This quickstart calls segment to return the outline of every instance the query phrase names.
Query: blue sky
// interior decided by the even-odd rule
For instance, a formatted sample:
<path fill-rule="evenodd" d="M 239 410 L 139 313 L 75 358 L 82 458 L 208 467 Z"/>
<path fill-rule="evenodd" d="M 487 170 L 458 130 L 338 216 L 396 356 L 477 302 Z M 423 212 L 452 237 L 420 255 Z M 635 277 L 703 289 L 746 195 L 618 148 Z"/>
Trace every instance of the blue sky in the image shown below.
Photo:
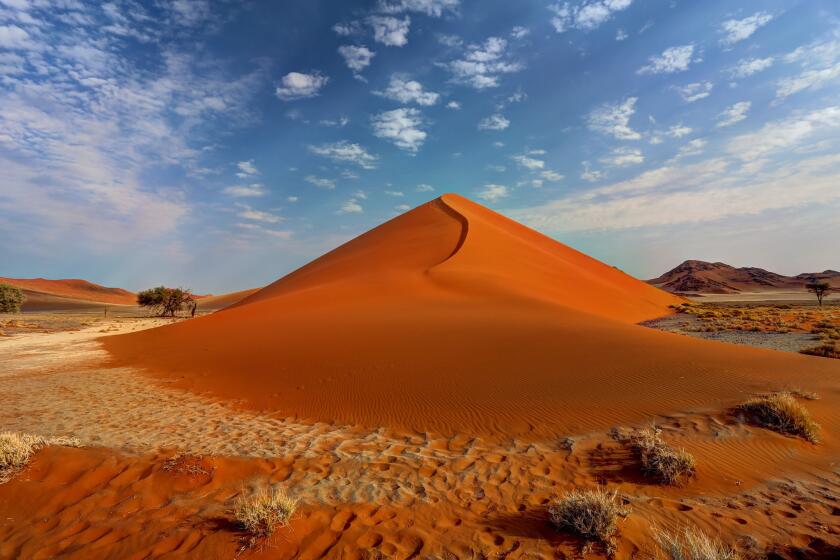
<path fill-rule="evenodd" d="M 794 273 L 840 267 L 840 4 L 833 0 L 696 1 L 682 0 L 491 1 L 429 0 L 230 2 L 195 0 L 89 3 L 72 0 L 0 0 L 0 276 L 81 277 L 134 290 L 162 282 L 214 293 L 263 285 L 392 216 L 446 192 L 458 192 L 637 276 L 653 277 L 689 257 Z"/>

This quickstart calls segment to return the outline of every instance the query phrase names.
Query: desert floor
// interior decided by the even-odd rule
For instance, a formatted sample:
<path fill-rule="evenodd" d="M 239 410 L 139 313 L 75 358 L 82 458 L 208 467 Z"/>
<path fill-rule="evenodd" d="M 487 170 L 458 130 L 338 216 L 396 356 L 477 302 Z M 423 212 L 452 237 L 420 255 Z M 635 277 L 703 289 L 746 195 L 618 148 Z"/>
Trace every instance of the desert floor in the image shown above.
<path fill-rule="evenodd" d="M 126 367 L 102 367 L 106 357 L 99 337 L 157 326 L 172 320 L 64 314 L 26 314 L 0 318 L 6 336 L 0 338 L 0 428 L 9 431 L 80 438 L 82 448 L 52 446 L 39 451 L 24 470 L 0 487 L 0 558 L 483 558 L 563 558 L 581 555 L 585 543 L 552 527 L 546 509 L 553 499 L 570 489 L 602 485 L 617 492 L 632 511 L 620 526 L 616 558 L 654 557 L 656 530 L 695 527 L 739 548 L 746 557 L 837 558 L 840 551 L 840 383 L 803 402 L 823 428 L 817 445 L 752 426 L 725 408 L 697 407 L 654 418 L 668 442 L 691 452 L 697 460 L 697 476 L 677 486 L 663 486 L 644 479 L 623 435 L 640 425 L 617 425 L 611 430 L 569 434 L 549 439 L 490 439 L 467 434 L 449 436 L 300 421 L 263 415 L 208 396 L 186 392 Z M 239 494 L 266 484 L 279 484 L 302 503 L 290 525 L 254 544 L 248 541 L 231 514 L 231 504 Z M 587 548 L 588 557 L 603 557 L 603 548 Z M 806 395 L 810 387 L 789 387 Z"/>

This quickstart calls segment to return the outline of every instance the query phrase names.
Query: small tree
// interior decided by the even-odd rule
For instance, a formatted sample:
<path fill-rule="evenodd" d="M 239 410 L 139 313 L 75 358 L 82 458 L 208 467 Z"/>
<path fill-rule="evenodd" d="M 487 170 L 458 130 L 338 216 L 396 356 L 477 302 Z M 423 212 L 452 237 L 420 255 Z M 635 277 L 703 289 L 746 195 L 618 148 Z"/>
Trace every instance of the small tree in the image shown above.
<path fill-rule="evenodd" d="M 142 291 L 137 294 L 137 303 L 142 307 L 147 307 L 160 316 L 167 316 L 174 317 L 176 313 L 183 310 L 189 305 L 193 303 L 194 298 L 190 291 L 182 288 L 167 288 L 163 286 Z"/>
<path fill-rule="evenodd" d="M 818 300 L 821 307 L 824 296 L 830 292 L 832 288 L 828 281 L 818 281 L 814 280 L 805 285 L 807 289 L 815 294 Z"/>
<path fill-rule="evenodd" d="M 21 305 L 26 299 L 22 291 L 18 288 L 14 286 L 6 284 L 0 284 L 0 313 L 19 313 Z"/>

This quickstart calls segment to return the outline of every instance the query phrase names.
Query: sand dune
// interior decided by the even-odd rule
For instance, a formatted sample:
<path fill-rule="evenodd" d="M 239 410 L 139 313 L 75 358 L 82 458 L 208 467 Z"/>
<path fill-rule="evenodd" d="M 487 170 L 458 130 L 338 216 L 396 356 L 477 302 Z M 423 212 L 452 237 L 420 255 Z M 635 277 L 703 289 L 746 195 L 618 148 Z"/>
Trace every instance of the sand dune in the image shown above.
<path fill-rule="evenodd" d="M 26 298 L 21 310 L 42 312 L 49 311 L 77 311 L 84 312 L 101 310 L 105 306 L 129 306 L 136 304 L 136 295 L 130 292 L 119 288 L 108 288 L 85 280 L 73 279 L 52 280 L 43 278 L 27 279 L 10 278 L 0 277 L 0 283 L 10 284 L 21 289 Z"/>
<path fill-rule="evenodd" d="M 250 289 L 233 292 L 217 295 L 204 296 L 196 299 L 199 311 L 207 312 L 220 310 L 230 306 L 253 294 L 259 290 L 259 288 Z"/>
<path fill-rule="evenodd" d="M 246 407 L 301 419 L 409 429 L 420 432 L 542 435 L 583 432 L 647 418 L 654 414 L 733 403 L 749 391 L 789 384 L 792 378 L 810 390 L 825 389 L 840 370 L 834 361 L 719 344 L 650 330 L 634 323 L 668 313 L 668 306 L 681 300 L 456 195 L 445 195 L 366 233 L 221 312 L 192 321 L 102 340 L 116 364 L 140 366 L 180 387 L 236 401 Z"/>

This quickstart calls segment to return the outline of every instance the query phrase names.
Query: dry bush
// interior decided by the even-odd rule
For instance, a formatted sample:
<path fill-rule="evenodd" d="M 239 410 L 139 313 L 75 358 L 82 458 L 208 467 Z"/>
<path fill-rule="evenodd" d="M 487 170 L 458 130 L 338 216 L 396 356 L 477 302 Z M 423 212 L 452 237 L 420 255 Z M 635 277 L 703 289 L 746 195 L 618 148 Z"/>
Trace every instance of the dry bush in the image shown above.
<path fill-rule="evenodd" d="M 684 477 L 692 477 L 695 472 L 695 460 L 693 456 L 683 449 L 677 449 L 667 444 L 661 437 L 661 430 L 654 425 L 636 432 L 630 436 L 630 443 L 633 449 L 638 453 L 643 473 L 646 476 L 654 478 L 665 484 L 674 484 Z"/>
<path fill-rule="evenodd" d="M 830 358 L 840 359 L 840 347 L 833 342 L 827 342 L 822 344 L 800 350 L 800 353 L 804 354 Z"/>
<path fill-rule="evenodd" d="M 616 492 L 611 493 L 601 489 L 593 490 L 577 490 L 569 492 L 559 499 L 548 509 L 553 523 L 560 529 L 569 530 L 589 542 L 597 542 L 606 546 L 609 553 L 614 550 L 613 538 L 618 530 L 618 519 L 627 517 L 631 511 L 619 502 Z"/>
<path fill-rule="evenodd" d="M 13 475 L 25 466 L 36 451 L 42 447 L 49 445 L 61 445 L 77 447 L 81 445 L 78 439 L 61 437 L 47 438 L 35 435 L 11 432 L 1 432 L 0 437 L 0 484 L 4 483 L 11 479 Z"/>
<path fill-rule="evenodd" d="M 799 436 L 813 443 L 818 441 L 819 426 L 811 417 L 807 409 L 797 401 L 790 393 L 783 392 L 751 399 L 739 406 L 738 410 L 744 413 L 754 424 L 786 435 Z"/>
<path fill-rule="evenodd" d="M 655 530 L 655 538 L 659 548 L 658 559 L 669 560 L 739 560 L 741 557 L 735 549 L 709 536 L 697 529 L 686 528 L 681 532 L 673 533 Z"/>
<path fill-rule="evenodd" d="M 278 528 L 288 525 L 298 506 L 297 500 L 288 496 L 285 491 L 278 487 L 260 488 L 250 495 L 238 497 L 234 505 L 234 514 L 236 519 L 249 534 L 255 537 L 269 536 Z"/>

